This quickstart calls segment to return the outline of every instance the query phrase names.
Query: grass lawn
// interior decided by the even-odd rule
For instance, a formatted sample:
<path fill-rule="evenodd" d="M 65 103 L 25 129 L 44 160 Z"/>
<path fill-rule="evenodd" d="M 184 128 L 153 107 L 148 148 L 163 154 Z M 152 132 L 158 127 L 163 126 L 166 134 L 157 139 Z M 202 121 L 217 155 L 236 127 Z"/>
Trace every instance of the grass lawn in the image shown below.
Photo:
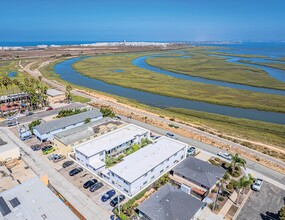
<path fill-rule="evenodd" d="M 18 61 L 14 60 L 11 60 L 7 61 L 0 61 L 0 78 L 4 76 L 6 76 L 11 72 L 17 72 L 12 79 L 16 79 L 20 81 L 22 81 L 27 77 L 29 77 L 26 74 L 20 71 L 19 72 L 18 64 L 17 66 Z M 14 93 L 19 92 L 18 88 L 14 85 L 9 87 L 9 93 Z M 6 95 L 7 93 L 7 92 L 3 85 L 0 89 L 0 95 Z"/>
<path fill-rule="evenodd" d="M 205 78 L 224 81 L 229 82 L 240 83 L 260 87 L 264 87 L 277 89 L 281 89 L 285 90 L 285 84 L 271 77 L 264 71 L 260 69 L 239 64 L 236 64 L 225 61 L 225 58 L 213 56 L 209 56 L 208 48 L 190 48 L 192 49 L 183 50 L 192 57 L 186 58 L 169 58 L 159 57 L 151 58 L 147 59 L 147 63 L 153 66 L 168 70 L 193 76 L 197 76 Z"/>
<path fill-rule="evenodd" d="M 91 99 L 89 98 L 87 98 L 75 95 L 72 95 L 72 101 L 74 102 L 87 103 L 91 101 Z"/>

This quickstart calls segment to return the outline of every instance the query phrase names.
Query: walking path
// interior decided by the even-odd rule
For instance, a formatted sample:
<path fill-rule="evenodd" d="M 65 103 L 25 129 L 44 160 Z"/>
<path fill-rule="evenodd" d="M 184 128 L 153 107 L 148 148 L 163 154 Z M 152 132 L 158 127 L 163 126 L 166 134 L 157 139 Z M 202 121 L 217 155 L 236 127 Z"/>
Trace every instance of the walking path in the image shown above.
<path fill-rule="evenodd" d="M 237 194 L 235 190 L 231 195 L 230 197 L 219 212 L 218 215 L 226 216 L 225 215 L 227 214 L 231 207 L 234 203 L 235 202 L 232 202 L 237 200 Z"/>
<path fill-rule="evenodd" d="M 19 140 L 19 138 L 14 135 L 9 129 L 5 128 L 0 128 L 0 132 L 5 133 L 9 138 L 10 136 L 11 141 L 18 145 L 21 151 L 22 158 L 38 176 L 42 176 L 47 174 L 50 182 L 55 189 L 59 191 L 59 193 L 63 195 L 64 198 L 68 201 L 87 219 L 99 219 L 106 220 L 110 218 L 110 213 L 100 207 L 76 187 L 71 183 L 67 180 L 53 168 L 51 167 L 36 154 L 23 142 Z"/>

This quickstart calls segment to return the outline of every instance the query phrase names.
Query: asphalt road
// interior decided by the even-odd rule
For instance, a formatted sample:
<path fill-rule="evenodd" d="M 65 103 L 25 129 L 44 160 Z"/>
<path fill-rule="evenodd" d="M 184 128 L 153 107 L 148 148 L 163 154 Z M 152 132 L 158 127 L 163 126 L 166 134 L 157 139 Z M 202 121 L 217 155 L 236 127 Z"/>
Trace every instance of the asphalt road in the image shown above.
<path fill-rule="evenodd" d="M 50 116 L 58 114 L 60 110 L 64 109 L 77 108 L 86 107 L 86 105 L 79 103 L 73 103 L 67 106 L 56 108 L 52 110 L 48 111 L 42 111 L 36 112 L 32 115 L 28 116 L 23 115 L 19 117 L 17 117 L 18 121 L 20 125 L 23 124 L 39 119 L 41 119 Z M 3 127 L 8 127 L 7 123 L 9 122 L 5 121 L 7 120 L 0 122 L 0 126 Z"/>
<path fill-rule="evenodd" d="M 252 193 L 241 210 L 239 214 L 236 219 L 239 220 L 261 220 L 259 219 L 266 220 L 276 220 L 278 219 L 277 214 L 280 209 L 284 204 L 285 206 L 285 190 L 283 190 L 267 182 L 264 182 L 260 192 L 252 192 Z"/>

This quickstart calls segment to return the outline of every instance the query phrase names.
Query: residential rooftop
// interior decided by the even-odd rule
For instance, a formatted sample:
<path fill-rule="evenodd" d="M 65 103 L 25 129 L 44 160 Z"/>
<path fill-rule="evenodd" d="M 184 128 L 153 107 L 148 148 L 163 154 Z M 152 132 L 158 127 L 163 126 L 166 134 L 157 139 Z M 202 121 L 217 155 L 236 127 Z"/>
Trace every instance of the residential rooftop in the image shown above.
<path fill-rule="evenodd" d="M 3 152 L 4 152 L 11 149 L 18 148 L 19 148 L 18 145 L 11 141 L 11 139 L 2 132 L 0 132 L 0 153 Z"/>
<path fill-rule="evenodd" d="M 65 93 L 61 91 L 54 89 L 47 89 L 47 95 L 50 96 L 55 97 L 56 96 L 65 95 Z"/>
<path fill-rule="evenodd" d="M 106 117 L 96 121 L 92 122 L 67 130 L 58 133 L 54 135 L 55 138 L 62 143 L 66 145 L 69 145 L 77 142 L 91 137 L 95 135 L 104 133 L 116 128 L 119 126 L 123 125 L 123 123 L 119 121 L 115 121 L 108 117 Z"/>
<path fill-rule="evenodd" d="M 126 157 L 125 157 L 123 161 L 108 169 L 130 183 L 134 182 L 137 179 L 149 171 L 154 168 L 167 159 L 187 146 L 187 144 L 164 136 L 156 140 L 153 144 L 150 144 L 133 153 Z"/>
<path fill-rule="evenodd" d="M 203 206 L 203 202 L 188 194 L 179 189 L 176 188 L 169 184 L 167 184 L 162 187 L 150 197 L 139 205 L 137 209 L 146 215 L 152 220 L 188 220 L 193 218 L 196 214 Z"/>
<path fill-rule="evenodd" d="M 77 114 L 70 116 L 62 118 L 57 119 L 46 123 L 43 123 L 33 128 L 35 129 L 41 134 L 45 134 L 56 130 L 82 122 L 83 122 L 88 118 L 92 119 L 95 118 L 102 116 L 102 113 L 99 111 L 94 109 L 92 110 L 91 110 Z"/>
<path fill-rule="evenodd" d="M 178 173 L 183 176 L 184 176 L 188 179 L 194 180 L 194 181 L 199 183 L 209 188 L 211 188 L 218 180 L 219 179 L 223 177 L 226 171 L 226 170 L 220 167 L 213 165 L 208 162 L 203 161 L 194 157 L 188 157 L 174 168 L 173 167 L 173 171 Z"/>
<path fill-rule="evenodd" d="M 78 151 L 85 155 L 85 156 L 90 157 L 99 153 L 103 151 L 107 151 L 112 149 L 120 145 L 129 141 L 138 135 L 142 135 L 147 132 L 149 132 L 148 130 L 138 126 L 131 124 L 130 124 L 126 126 L 107 133 L 103 135 L 86 142 L 77 146 L 76 149 Z"/>
<path fill-rule="evenodd" d="M 33 178 L 13 188 L 0 193 L 0 217 L 6 220 L 15 220 L 38 219 L 48 219 L 46 220 L 63 219 L 75 220 L 79 219 L 52 191 L 37 178 Z"/>

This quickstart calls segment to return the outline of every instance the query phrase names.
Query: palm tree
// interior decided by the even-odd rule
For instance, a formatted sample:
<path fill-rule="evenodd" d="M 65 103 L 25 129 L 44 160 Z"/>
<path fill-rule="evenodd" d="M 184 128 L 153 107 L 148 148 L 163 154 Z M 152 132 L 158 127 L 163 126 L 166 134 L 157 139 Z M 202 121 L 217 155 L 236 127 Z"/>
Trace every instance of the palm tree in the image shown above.
<path fill-rule="evenodd" d="M 72 87 L 70 84 L 66 86 L 66 99 L 69 101 L 67 102 L 71 101 L 71 93 Z"/>
<path fill-rule="evenodd" d="M 232 175 L 236 170 L 237 168 L 241 167 L 241 166 L 245 168 L 246 162 L 246 160 L 242 158 L 236 153 L 235 155 L 231 155 L 232 159 L 231 164 L 231 171 L 230 171 Z"/>
<path fill-rule="evenodd" d="M 250 174 L 247 176 L 243 176 L 243 177 L 239 179 L 237 186 L 237 198 L 236 203 L 237 205 L 239 200 L 240 194 L 240 193 L 243 194 L 245 189 L 250 187 L 253 183 L 255 180 Z"/>
<path fill-rule="evenodd" d="M 9 87 L 11 83 L 11 79 L 7 76 L 4 76 L 2 79 L 2 85 L 6 88 L 7 96 L 9 95 Z M 7 103 L 9 101 L 7 98 Z"/>

